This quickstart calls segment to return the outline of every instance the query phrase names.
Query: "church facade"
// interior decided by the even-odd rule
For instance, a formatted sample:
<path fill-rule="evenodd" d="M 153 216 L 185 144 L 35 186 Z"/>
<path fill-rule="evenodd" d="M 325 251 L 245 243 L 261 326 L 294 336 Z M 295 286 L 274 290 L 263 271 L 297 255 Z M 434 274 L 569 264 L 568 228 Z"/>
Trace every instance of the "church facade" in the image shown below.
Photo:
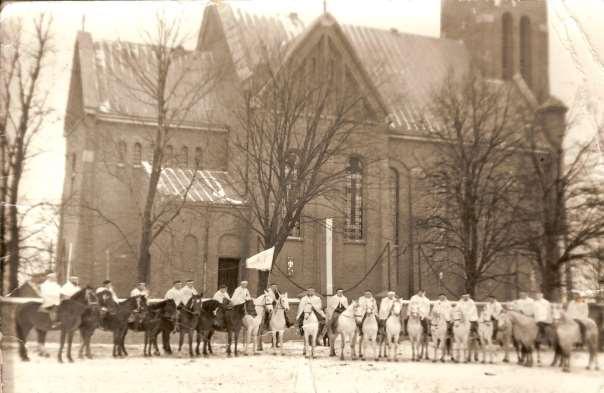
<path fill-rule="evenodd" d="M 228 65 L 229 78 L 242 83 L 258 67 L 258 37 L 293 45 L 293 55 L 310 59 L 320 67 L 334 67 L 335 73 L 376 90 L 375 107 L 385 108 L 386 116 L 368 121 L 364 137 L 367 145 L 347 163 L 355 170 L 345 191 L 354 202 L 343 217 L 326 216 L 319 207 L 309 206 L 307 213 L 315 219 L 302 222 L 287 242 L 275 263 L 279 266 L 270 279 L 279 283 L 282 291 L 297 295 L 302 287 L 312 286 L 327 295 L 340 286 L 356 297 L 367 287 L 377 293 L 393 287 L 405 298 L 422 286 L 431 297 L 442 291 L 441 282 L 446 280 L 454 298 L 463 291 L 463 284 L 430 269 L 416 235 L 415 220 L 421 202 L 415 189 L 416 169 L 413 158 L 432 155 L 431 140 L 423 134 L 420 120 L 423 106 L 451 69 L 467 71 L 472 63 L 478 66 L 486 77 L 511 84 L 528 103 L 544 103 L 549 97 L 547 6 L 544 1 L 442 1 L 441 38 L 424 37 L 397 31 L 341 24 L 327 13 L 307 26 L 294 14 L 273 17 L 254 15 L 227 4 L 209 4 L 204 11 L 196 50 Z M 141 120 L 146 116 L 117 94 L 105 74 L 122 43 L 95 40 L 90 33 L 79 32 L 76 40 L 65 131 L 67 151 L 58 259 L 61 274 L 73 273 L 94 285 L 109 277 L 122 297 L 135 285 L 140 200 L 132 190 L 143 189 L 149 173 L 150 147 L 146 137 L 152 128 Z M 194 171 L 199 177 L 191 192 L 192 199 L 152 248 L 150 289 L 155 296 L 162 295 L 174 279 L 195 279 L 197 287 L 209 296 L 223 282 L 233 289 L 239 279 L 248 278 L 253 289 L 257 282 L 257 272 L 244 268 L 244 259 L 260 251 L 259 240 L 228 209 L 245 208 L 245 201 L 233 185 L 232 133 L 236 132 L 236 123 L 226 116 L 214 121 L 191 121 L 175 130 L 169 154 L 178 158 L 162 172 L 159 192 L 169 194 L 188 182 Z M 509 299 L 517 293 L 511 287 L 494 283 L 485 286 L 483 293 L 492 292 Z M 376 64 L 388 82 L 376 84 Z M 382 158 L 377 166 L 365 169 L 362 162 Z M 134 179 L 125 186 L 123 178 Z M 518 284 L 528 287 L 530 280 Z"/>

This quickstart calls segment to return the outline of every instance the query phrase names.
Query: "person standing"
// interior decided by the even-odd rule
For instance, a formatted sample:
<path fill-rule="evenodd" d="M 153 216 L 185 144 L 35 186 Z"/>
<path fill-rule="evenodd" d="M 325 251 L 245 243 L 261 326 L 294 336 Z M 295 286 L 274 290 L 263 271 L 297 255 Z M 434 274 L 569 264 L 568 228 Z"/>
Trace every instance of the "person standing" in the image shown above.
<path fill-rule="evenodd" d="M 566 311 L 569 318 L 576 319 L 584 319 L 588 318 L 589 312 L 588 304 L 584 300 L 580 292 L 575 292 L 573 299 L 569 302 L 568 302 Z"/>
<path fill-rule="evenodd" d="M 79 285 L 79 278 L 76 276 L 71 276 L 68 280 L 61 288 L 61 298 L 64 299 L 69 299 L 76 293 L 82 289 Z"/>
<path fill-rule="evenodd" d="M 40 286 L 40 291 L 42 298 L 42 303 L 40 307 L 41 311 L 47 312 L 49 316 L 51 326 L 55 328 L 57 316 L 57 308 L 60 304 L 61 300 L 61 287 L 57 281 L 56 273 L 49 273 L 46 278 L 46 279 Z"/>
<path fill-rule="evenodd" d="M 417 307 L 419 313 L 421 324 L 424 330 L 424 333 L 429 337 L 431 337 L 431 333 L 429 323 L 430 305 L 430 301 L 425 294 L 425 290 L 419 289 L 417 293 L 411 297 L 409 303 L 409 307 Z"/>
<path fill-rule="evenodd" d="M 300 335 L 303 335 L 303 312 L 306 305 L 311 304 L 312 308 L 320 317 L 325 318 L 325 315 L 322 309 L 322 302 L 320 298 L 315 294 L 314 288 L 308 288 L 305 296 L 302 297 L 299 303 L 296 317 L 297 325 L 299 329 Z M 319 317 L 319 323 L 321 322 Z"/>
<path fill-rule="evenodd" d="M 386 321 L 390 315 L 393 306 L 396 299 L 396 295 L 394 291 L 388 291 L 387 296 L 382 299 L 380 303 L 379 311 L 378 316 L 378 330 L 381 331 L 385 338 L 385 329 Z"/>
<path fill-rule="evenodd" d="M 463 294 L 458 304 L 461 312 L 465 320 L 470 322 L 470 333 L 478 334 L 478 315 L 477 308 L 473 300 L 468 293 Z"/>
<path fill-rule="evenodd" d="M 192 296 L 197 295 L 198 295 L 198 293 L 194 286 L 194 280 L 190 279 L 188 280 L 187 280 L 184 287 L 182 287 L 181 291 L 181 295 L 183 304 L 187 305 Z"/>

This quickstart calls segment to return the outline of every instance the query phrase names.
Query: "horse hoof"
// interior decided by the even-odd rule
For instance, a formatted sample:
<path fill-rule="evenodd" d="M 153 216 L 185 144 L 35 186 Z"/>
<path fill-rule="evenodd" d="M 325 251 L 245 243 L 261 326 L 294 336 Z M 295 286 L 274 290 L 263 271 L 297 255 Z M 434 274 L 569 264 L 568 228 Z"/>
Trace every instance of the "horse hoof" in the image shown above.
<path fill-rule="evenodd" d="M 481 363 L 484 364 L 487 362 L 483 360 Z"/>
<path fill-rule="evenodd" d="M 562 371 L 566 373 L 570 373 L 570 369 L 566 368 L 562 368 L 564 369 Z"/>
<path fill-rule="evenodd" d="M 440 360 L 442 362 L 440 363 L 445 363 L 445 359 L 444 358 Z"/>
<path fill-rule="evenodd" d="M 71 358 L 70 358 L 67 360 L 71 363 L 74 363 L 74 360 Z"/>
<path fill-rule="evenodd" d="M 431 361 L 434 363 L 435 363 L 438 361 L 435 359 Z"/>
<path fill-rule="evenodd" d="M 31 360 L 27 357 L 22 357 L 21 360 L 25 362 L 29 362 Z"/>
<path fill-rule="evenodd" d="M 93 359 L 93 355 L 86 355 L 86 358 L 91 359 Z"/>
<path fill-rule="evenodd" d="M 509 363 L 509 359 L 503 359 L 504 364 L 505 363 Z"/>
<path fill-rule="evenodd" d="M 345 359 L 342 355 L 340 358 L 341 361 L 344 361 Z M 356 358 L 351 359 L 354 360 L 356 360 Z"/>
<path fill-rule="evenodd" d="M 335 353 L 331 353 L 330 352 L 329 357 L 334 357 L 337 355 Z"/>

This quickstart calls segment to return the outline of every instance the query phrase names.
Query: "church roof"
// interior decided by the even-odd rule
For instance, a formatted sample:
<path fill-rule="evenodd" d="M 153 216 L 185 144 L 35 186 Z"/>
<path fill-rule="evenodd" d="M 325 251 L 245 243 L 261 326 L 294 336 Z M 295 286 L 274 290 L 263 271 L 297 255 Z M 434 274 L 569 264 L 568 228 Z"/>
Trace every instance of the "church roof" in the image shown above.
<path fill-rule="evenodd" d="M 108 115 L 125 116 L 153 120 L 157 117 L 156 102 L 148 92 L 156 83 L 156 58 L 153 46 L 128 42 L 99 40 L 93 40 L 92 34 L 85 32 L 78 32 L 76 46 L 76 60 L 82 83 L 82 93 L 84 110 L 98 115 Z M 211 100 L 208 92 L 209 80 L 199 75 L 208 75 L 208 69 L 212 59 L 209 53 L 194 51 L 187 51 L 181 48 L 175 48 L 175 56 L 168 75 L 166 95 L 174 93 L 168 106 L 174 122 L 178 124 L 207 124 L 211 111 Z M 143 80 L 143 76 L 151 81 L 149 86 Z"/>
<path fill-rule="evenodd" d="M 229 174 L 224 171 L 196 170 L 192 169 L 166 167 L 162 169 L 158 185 L 158 190 L 161 195 L 165 197 L 175 197 L 181 199 L 186 195 L 188 202 L 206 203 L 230 205 L 244 205 L 243 199 L 237 192 L 233 186 L 233 182 Z M 150 177 L 151 169 L 151 164 L 145 161 L 142 164 L 145 175 Z"/>

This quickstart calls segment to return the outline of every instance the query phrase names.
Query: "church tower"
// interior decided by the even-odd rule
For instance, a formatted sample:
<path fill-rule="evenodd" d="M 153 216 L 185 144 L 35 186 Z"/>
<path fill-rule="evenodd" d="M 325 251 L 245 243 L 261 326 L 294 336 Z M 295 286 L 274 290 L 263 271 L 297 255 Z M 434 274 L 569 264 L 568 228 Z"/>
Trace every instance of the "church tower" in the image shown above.
<path fill-rule="evenodd" d="M 445 38 L 461 40 L 466 44 L 474 63 L 486 77 L 509 80 L 519 73 L 540 102 L 549 96 L 548 26 L 547 17 L 547 5 L 545 0 L 442 0 L 441 25 L 441 36 Z"/>

